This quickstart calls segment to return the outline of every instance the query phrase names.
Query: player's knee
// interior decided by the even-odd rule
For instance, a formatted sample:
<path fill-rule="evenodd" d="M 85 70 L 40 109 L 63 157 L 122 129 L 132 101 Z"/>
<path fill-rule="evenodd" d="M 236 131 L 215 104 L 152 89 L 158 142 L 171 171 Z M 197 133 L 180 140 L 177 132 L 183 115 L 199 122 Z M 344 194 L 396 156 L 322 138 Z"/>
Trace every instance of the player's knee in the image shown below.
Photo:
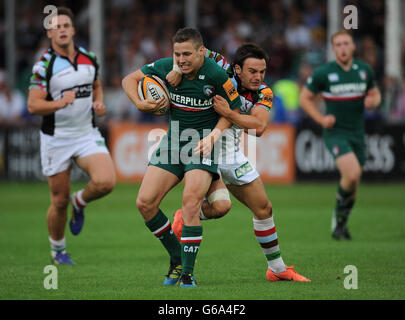
<path fill-rule="evenodd" d="M 107 194 L 111 192 L 114 189 L 115 185 L 115 179 L 112 177 L 108 177 L 106 178 L 95 180 L 93 182 L 97 191 L 103 194 Z"/>
<path fill-rule="evenodd" d="M 230 211 L 231 207 L 232 206 L 231 201 L 225 200 L 218 200 L 216 201 L 215 201 L 211 204 L 214 211 L 216 215 L 216 218 L 219 218 L 224 216 Z"/>
<path fill-rule="evenodd" d="M 152 201 L 149 201 L 149 199 L 139 194 L 136 200 L 136 205 L 138 209 L 141 213 L 143 215 L 145 215 L 153 211 L 154 211 L 155 207 Z"/>
<path fill-rule="evenodd" d="M 69 204 L 70 198 L 69 199 L 69 194 L 58 194 L 52 196 L 52 204 L 56 209 L 58 211 L 62 211 L 66 210 Z"/>
<path fill-rule="evenodd" d="M 361 175 L 360 171 L 352 171 L 351 173 L 347 174 L 345 178 L 346 182 L 346 183 L 350 189 L 355 188 L 358 184 L 360 180 Z"/>
<path fill-rule="evenodd" d="M 254 214 L 257 219 L 263 220 L 271 217 L 272 215 L 272 205 L 270 201 L 271 200 L 268 200 L 265 202 L 255 210 Z"/>
<path fill-rule="evenodd" d="M 201 200 L 199 199 L 194 195 L 190 195 L 192 194 L 188 195 L 183 195 L 183 199 L 182 204 L 183 212 L 187 212 L 190 216 L 190 218 L 191 218 L 200 213 L 201 204 Z"/>

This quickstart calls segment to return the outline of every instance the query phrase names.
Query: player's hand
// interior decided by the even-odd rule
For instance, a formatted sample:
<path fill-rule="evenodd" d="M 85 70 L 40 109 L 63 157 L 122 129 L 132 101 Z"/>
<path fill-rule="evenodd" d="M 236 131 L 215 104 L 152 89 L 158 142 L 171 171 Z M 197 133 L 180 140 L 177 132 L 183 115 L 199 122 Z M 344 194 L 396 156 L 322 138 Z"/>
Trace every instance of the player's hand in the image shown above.
<path fill-rule="evenodd" d="M 171 86 L 176 87 L 181 83 L 182 78 L 182 74 L 174 70 L 172 70 L 167 74 L 166 79 L 167 81 Z"/>
<path fill-rule="evenodd" d="M 93 104 L 93 108 L 97 116 L 104 116 L 106 113 L 106 107 L 103 102 L 99 101 L 94 101 Z"/>
<path fill-rule="evenodd" d="M 141 102 L 137 104 L 137 108 L 141 111 L 149 113 L 153 113 L 159 110 L 164 107 L 167 102 L 166 101 L 164 97 L 160 98 L 162 99 L 157 100 L 151 99 L 147 99 L 140 101 Z"/>
<path fill-rule="evenodd" d="M 62 99 L 60 100 L 61 104 L 60 108 L 63 108 L 67 106 L 68 105 L 73 103 L 76 97 L 77 88 L 73 90 L 64 92 L 63 95 Z"/>
<path fill-rule="evenodd" d="M 216 95 L 213 97 L 214 107 L 215 111 L 219 114 L 224 117 L 228 117 L 229 113 L 232 112 L 228 103 L 226 99 L 225 100 L 222 96 Z"/>
<path fill-rule="evenodd" d="M 326 129 L 331 129 L 334 125 L 336 121 L 336 120 L 335 116 L 331 115 L 327 115 L 323 117 L 321 122 L 321 126 Z"/>
<path fill-rule="evenodd" d="M 376 108 L 375 97 L 372 95 L 366 95 L 365 99 L 364 100 L 364 104 L 365 108 L 369 109 L 373 109 Z"/>
<path fill-rule="evenodd" d="M 211 154 L 215 141 L 215 139 L 213 135 L 211 133 L 204 138 L 199 141 L 198 146 L 194 149 L 194 153 L 203 157 L 207 157 Z"/>

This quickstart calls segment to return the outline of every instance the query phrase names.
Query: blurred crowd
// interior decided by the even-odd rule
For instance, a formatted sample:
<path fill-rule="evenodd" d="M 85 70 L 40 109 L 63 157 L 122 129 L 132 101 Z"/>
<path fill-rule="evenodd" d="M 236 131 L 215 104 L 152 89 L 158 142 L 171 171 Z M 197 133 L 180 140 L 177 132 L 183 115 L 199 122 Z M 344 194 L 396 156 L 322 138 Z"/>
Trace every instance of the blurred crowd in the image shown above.
<path fill-rule="evenodd" d="M 225 0 L 200 0 L 198 4 L 198 27 L 208 48 L 221 53 L 230 60 L 239 45 L 249 40 L 261 45 L 270 56 L 266 81 L 274 91 L 275 96 L 272 114 L 273 122 L 287 122 L 297 125 L 305 118 L 299 107 L 299 93 L 307 78 L 316 67 L 326 62 L 326 49 L 328 40 L 326 35 L 327 13 L 327 0 L 251 0 L 247 1 Z M 165 122 L 164 117 L 154 117 L 138 111 L 121 89 L 121 80 L 125 75 L 154 60 L 172 55 L 171 40 L 177 29 L 184 26 L 184 0 L 109 0 L 105 2 L 104 55 L 104 67 L 101 71 L 105 90 L 105 102 L 109 112 L 102 122 L 126 120 L 141 122 Z M 4 40 L 1 45 L 0 68 L 0 124 L 39 121 L 36 117 L 29 116 L 25 108 L 28 82 L 33 64 L 49 45 L 42 25 L 44 16 L 42 12 L 48 1 L 28 0 L 18 0 L 16 11 L 18 77 L 15 89 L 8 88 L 5 83 L 4 60 Z M 378 84 L 384 96 L 383 106 L 377 111 L 365 114 L 368 121 L 405 121 L 405 80 L 395 81 L 384 77 L 384 33 L 385 9 L 384 0 L 359 1 L 351 0 L 343 3 L 356 5 L 359 13 L 359 29 L 354 32 L 357 49 L 356 56 L 369 63 L 374 69 Z M 76 16 L 75 21 L 77 34 L 76 43 L 87 48 L 89 41 L 88 1 L 55 1 L 51 4 L 71 7 Z M 0 38 L 5 39 L 5 22 L 0 20 Z M 405 36 L 403 46 L 403 65 L 405 65 Z"/>

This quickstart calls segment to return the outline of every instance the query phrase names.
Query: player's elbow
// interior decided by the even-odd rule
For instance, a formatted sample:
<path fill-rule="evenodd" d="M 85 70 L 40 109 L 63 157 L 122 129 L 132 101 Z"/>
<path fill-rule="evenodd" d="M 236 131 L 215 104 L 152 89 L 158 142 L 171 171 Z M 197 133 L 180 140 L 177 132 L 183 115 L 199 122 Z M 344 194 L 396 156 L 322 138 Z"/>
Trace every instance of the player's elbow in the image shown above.
<path fill-rule="evenodd" d="M 126 90 L 127 92 L 126 88 L 128 88 L 129 76 L 131 75 L 128 75 L 122 79 L 121 84 L 121 85 L 125 92 Z"/>
<path fill-rule="evenodd" d="M 27 109 L 29 113 L 29 114 L 34 115 L 35 115 L 35 105 L 34 101 L 31 101 L 33 100 L 29 98 L 27 102 Z"/>
<path fill-rule="evenodd" d="M 256 135 L 257 137 L 261 137 L 264 133 L 266 130 L 267 126 L 267 122 L 263 123 L 262 122 L 256 130 Z"/>

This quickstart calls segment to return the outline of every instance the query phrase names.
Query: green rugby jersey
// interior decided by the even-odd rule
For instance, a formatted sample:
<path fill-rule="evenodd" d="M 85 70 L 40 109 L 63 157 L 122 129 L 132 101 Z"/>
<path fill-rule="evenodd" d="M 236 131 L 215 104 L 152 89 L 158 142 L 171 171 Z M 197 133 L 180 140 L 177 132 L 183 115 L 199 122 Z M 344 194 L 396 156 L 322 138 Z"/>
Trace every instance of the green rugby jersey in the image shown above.
<path fill-rule="evenodd" d="M 173 121 L 179 121 L 179 126 L 180 132 L 186 129 L 196 129 L 202 137 L 203 129 L 208 129 L 212 130 L 216 125 L 220 116 L 215 111 L 213 105 L 213 96 L 220 95 L 227 100 L 232 110 L 240 108 L 241 102 L 238 92 L 234 87 L 226 72 L 211 59 L 205 57 L 203 64 L 193 80 L 190 80 L 183 76 L 181 83 L 176 89 L 165 82 L 170 93 L 171 103 L 169 114 L 170 118 L 170 125 L 169 134 L 173 129 Z M 164 58 L 142 67 L 141 71 L 145 74 L 155 74 L 164 81 L 168 73 L 172 70 L 173 64 L 173 58 Z"/>
<path fill-rule="evenodd" d="M 339 64 L 335 61 L 327 63 L 315 69 L 311 77 L 308 78 L 306 86 L 310 91 L 316 94 L 321 93 L 326 105 L 326 113 L 336 116 L 336 122 L 333 128 L 329 130 L 324 130 L 325 133 L 347 133 L 345 132 L 364 134 L 364 99 L 368 90 L 374 88 L 376 85 L 373 69 L 366 63 L 354 58 L 351 69 L 348 71 L 343 70 Z"/>

